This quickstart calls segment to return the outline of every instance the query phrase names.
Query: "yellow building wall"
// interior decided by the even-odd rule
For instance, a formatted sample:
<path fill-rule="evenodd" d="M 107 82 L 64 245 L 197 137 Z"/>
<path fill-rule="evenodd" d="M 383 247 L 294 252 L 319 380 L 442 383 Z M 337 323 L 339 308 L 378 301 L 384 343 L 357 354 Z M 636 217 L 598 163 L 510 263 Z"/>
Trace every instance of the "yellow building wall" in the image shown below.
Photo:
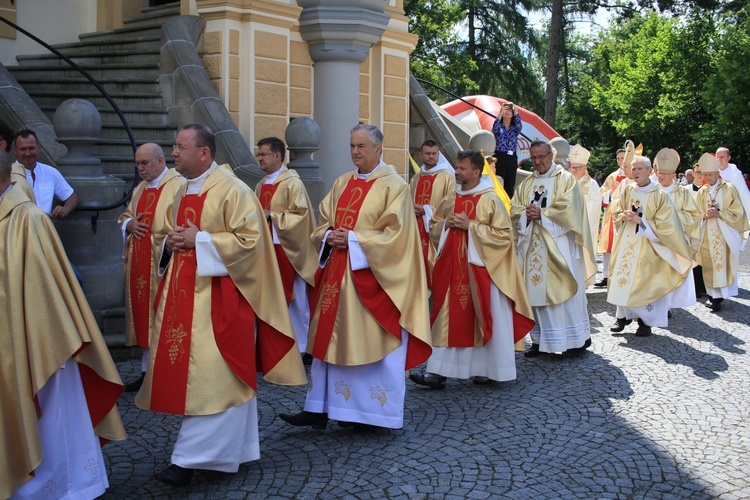
<path fill-rule="evenodd" d="M 295 117 L 313 117 L 314 69 L 307 45 L 299 32 L 299 16 L 302 10 L 293 1 L 273 0 L 197 0 L 195 12 L 208 21 L 204 37 L 204 66 L 243 136 L 251 147 L 264 137 L 275 136 L 283 139 L 286 127 Z M 384 133 L 384 161 L 397 167 L 404 176 L 408 176 L 408 56 L 416 45 L 417 37 L 408 33 L 408 20 L 403 14 L 403 0 L 391 0 L 385 12 L 391 16 L 389 26 L 379 43 L 372 47 L 370 57 L 360 65 L 360 122 L 377 125 Z"/>

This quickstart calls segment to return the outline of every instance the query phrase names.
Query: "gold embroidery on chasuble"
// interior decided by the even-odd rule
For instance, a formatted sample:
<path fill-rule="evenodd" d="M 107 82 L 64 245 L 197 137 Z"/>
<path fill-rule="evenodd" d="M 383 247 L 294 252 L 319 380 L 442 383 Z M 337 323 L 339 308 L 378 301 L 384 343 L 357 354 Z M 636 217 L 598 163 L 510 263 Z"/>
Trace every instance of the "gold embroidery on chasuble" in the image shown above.
<path fill-rule="evenodd" d="M 530 221 L 531 227 L 531 233 L 529 237 L 529 243 L 525 261 L 525 273 L 526 285 L 531 306 L 547 306 L 547 285 L 548 251 L 542 232 L 545 231 L 540 220 Z M 529 203 L 544 208 L 554 197 L 555 177 L 541 177 L 534 180 L 529 195 Z"/>
<path fill-rule="evenodd" d="M 140 222 L 146 224 L 147 228 L 146 233 L 143 238 L 137 239 L 133 235 L 130 239 L 129 255 L 131 260 L 129 270 L 130 313 L 132 318 L 136 344 L 141 345 L 148 345 L 148 339 L 150 335 L 150 319 L 152 311 L 151 296 L 151 282 L 153 270 L 152 241 L 152 226 L 156 209 L 163 186 L 156 188 L 148 188 L 143 191 L 136 205 L 134 219 L 140 215 Z"/>
<path fill-rule="evenodd" d="M 634 292 L 633 287 L 636 280 L 636 275 L 638 268 L 638 263 L 644 244 L 646 244 L 642 229 L 634 222 L 622 224 L 615 237 L 617 241 L 613 248 L 612 256 L 614 267 L 612 274 L 612 282 L 608 291 L 608 301 L 616 305 L 627 306 L 630 302 L 630 296 Z M 629 193 L 627 203 L 622 206 L 637 213 L 642 217 L 649 197 L 649 193 L 642 193 L 632 189 Z"/>
<path fill-rule="evenodd" d="M 706 243 L 711 263 L 711 279 L 705 282 L 713 288 L 720 288 L 728 286 L 732 281 L 727 271 L 728 265 L 728 250 L 726 242 L 720 226 L 718 218 L 710 218 L 706 220 Z M 723 191 L 720 186 L 715 195 L 711 195 L 710 191 L 706 191 L 705 207 L 701 207 L 704 214 L 708 208 L 715 207 L 720 210 L 724 204 L 723 195 Z"/>

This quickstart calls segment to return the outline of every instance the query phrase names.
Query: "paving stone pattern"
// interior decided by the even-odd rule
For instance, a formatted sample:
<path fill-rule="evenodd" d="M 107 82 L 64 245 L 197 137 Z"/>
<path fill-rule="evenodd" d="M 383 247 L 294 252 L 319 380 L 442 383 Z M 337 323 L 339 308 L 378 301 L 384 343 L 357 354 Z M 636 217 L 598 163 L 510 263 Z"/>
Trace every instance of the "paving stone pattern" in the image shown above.
<path fill-rule="evenodd" d="M 449 380 L 444 391 L 433 391 L 408 382 L 403 430 L 366 432 L 343 429 L 332 421 L 325 432 L 289 427 L 275 415 L 300 411 L 305 397 L 305 387 L 286 388 L 259 382 L 261 460 L 241 466 L 237 475 L 198 471 L 189 487 L 175 489 L 153 480 L 153 474 L 167 466 L 181 418 L 141 410 L 134 405 L 134 394 L 124 394 L 119 407 L 130 439 L 104 447 L 110 486 L 104 498 L 357 498 L 511 498 L 631 498 L 750 499 L 750 358 L 747 353 L 750 339 L 750 255 L 743 254 L 740 267 L 740 296 L 724 302 L 724 310 L 714 315 L 702 304 L 674 311 L 668 330 L 655 328 L 652 337 L 635 338 L 635 324 L 628 326 L 624 337 L 613 337 L 608 331 L 614 320 L 614 307 L 606 303 L 606 291 L 589 288 L 589 309 L 592 316 L 592 348 L 581 357 L 543 356 L 528 359 L 517 354 L 518 380 L 476 387 L 471 381 Z M 117 364 L 126 382 L 138 376 L 140 361 L 129 360 Z"/>

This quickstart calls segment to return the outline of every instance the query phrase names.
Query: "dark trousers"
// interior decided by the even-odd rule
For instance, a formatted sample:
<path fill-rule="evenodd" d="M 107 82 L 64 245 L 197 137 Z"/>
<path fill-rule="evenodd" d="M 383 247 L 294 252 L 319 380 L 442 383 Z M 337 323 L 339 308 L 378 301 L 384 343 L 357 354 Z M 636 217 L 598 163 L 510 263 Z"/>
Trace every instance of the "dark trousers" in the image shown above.
<path fill-rule="evenodd" d="M 696 293 L 696 298 L 698 298 L 702 295 L 706 294 L 706 290 L 701 266 L 696 266 L 693 270 L 693 275 Z"/>
<path fill-rule="evenodd" d="M 513 197 L 516 180 L 516 173 L 518 165 L 518 158 L 516 152 L 511 155 L 503 152 L 496 151 L 493 156 L 497 159 L 495 169 L 496 175 L 502 177 L 504 185 L 504 188 L 510 198 Z"/>

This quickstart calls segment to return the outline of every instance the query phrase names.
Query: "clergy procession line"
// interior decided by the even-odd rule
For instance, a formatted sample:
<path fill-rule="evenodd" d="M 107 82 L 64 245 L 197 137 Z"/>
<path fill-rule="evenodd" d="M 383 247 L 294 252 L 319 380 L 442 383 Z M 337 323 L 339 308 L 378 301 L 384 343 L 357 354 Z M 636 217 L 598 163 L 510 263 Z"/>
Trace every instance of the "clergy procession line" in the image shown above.
<path fill-rule="evenodd" d="M 279 386 L 309 385 L 301 412 L 277 415 L 292 426 L 326 429 L 331 419 L 346 430 L 399 429 L 404 426 L 406 379 L 435 390 L 445 389 L 447 378 L 472 379 L 477 386 L 516 379 L 516 353 L 530 336 L 527 358 L 553 352 L 580 357 L 592 343 L 586 289 L 597 273 L 596 252 L 603 253 L 603 277 L 595 286 L 607 288 L 607 301 L 617 308 L 612 332 L 620 336 L 635 318 L 638 336 L 649 336 L 653 327 L 667 328 L 670 308 L 688 307 L 706 292 L 711 310 L 720 311 L 724 299 L 737 295 L 738 253 L 748 233 L 749 194 L 743 180 L 738 187 L 728 149 L 704 154 L 694 169 L 705 184 L 682 187 L 675 180 L 680 154 L 666 147 L 656 154 L 654 163 L 629 141 L 617 154 L 618 169 L 600 187 L 587 175 L 588 150 L 574 145 L 567 159 L 549 143 L 536 141 L 529 146 L 533 172 L 515 187 L 508 207 L 483 171 L 487 160 L 479 151 L 460 151 L 453 167 L 430 140 L 419 150 L 424 165 L 409 183 L 381 159 L 383 134 L 373 125 L 357 125 L 351 130 L 350 152 L 355 171 L 340 176 L 320 204 L 317 224 L 305 188 L 297 173 L 284 167 L 285 143 L 273 137 L 258 141 L 256 158 L 266 175 L 253 191 L 235 176 L 230 166 L 215 164 L 215 137 L 208 127 L 192 123 L 179 130 L 173 150 L 175 169 L 168 169 L 160 146 L 144 143 L 134 157 L 142 180 L 120 220 L 125 251 L 127 345 L 141 347 L 141 377 L 124 387 L 49 218 L 34 204 L 36 159 L 12 166 L 9 154 L 0 151 L 0 221 L 6 258 L 0 265 L 6 290 L 25 289 L 17 300 L 6 300 L 4 352 L 12 353 L 12 363 L 3 363 L 3 443 L 7 443 L 0 486 L 1 498 L 37 498 L 41 495 L 96 497 L 109 487 L 99 442 L 126 438 L 115 402 L 123 390 L 138 391 L 135 401 L 140 409 L 182 416 L 169 465 L 154 477 L 172 486 L 188 486 L 196 469 L 236 473 L 240 464 L 260 459 L 256 374 Z M 506 136 L 519 119 L 511 102 L 499 120 Z M 516 176 L 505 164 L 516 154 L 505 146 L 494 153 L 506 176 Z M 310 361 L 309 378 L 302 363 L 306 356 Z"/>

